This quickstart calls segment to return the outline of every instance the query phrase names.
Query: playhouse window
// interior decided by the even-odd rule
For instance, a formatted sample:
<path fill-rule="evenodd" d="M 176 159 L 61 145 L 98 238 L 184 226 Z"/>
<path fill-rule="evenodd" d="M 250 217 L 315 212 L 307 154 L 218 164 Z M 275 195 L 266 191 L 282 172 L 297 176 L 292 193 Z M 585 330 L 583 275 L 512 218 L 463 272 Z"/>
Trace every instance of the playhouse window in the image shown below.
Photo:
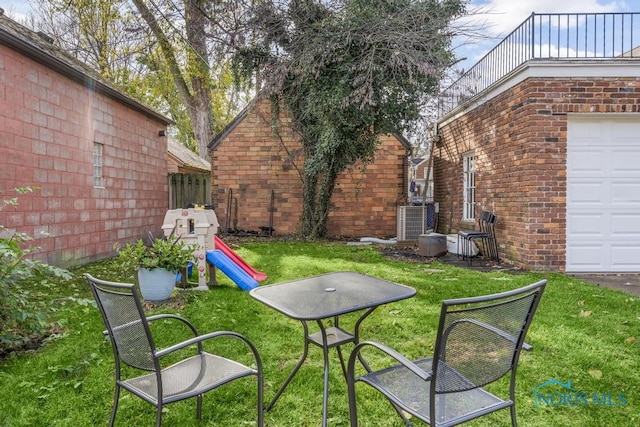
<path fill-rule="evenodd" d="M 475 220 L 475 173 L 477 156 L 473 153 L 468 153 L 463 156 L 463 220 Z"/>

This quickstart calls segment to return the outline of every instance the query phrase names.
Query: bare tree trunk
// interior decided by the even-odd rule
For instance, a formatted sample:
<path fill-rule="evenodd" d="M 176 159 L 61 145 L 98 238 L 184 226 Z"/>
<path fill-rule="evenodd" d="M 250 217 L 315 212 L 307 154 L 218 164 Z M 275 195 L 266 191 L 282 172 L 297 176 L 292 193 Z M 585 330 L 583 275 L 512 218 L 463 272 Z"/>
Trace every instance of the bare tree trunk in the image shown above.
<path fill-rule="evenodd" d="M 162 29 L 154 15 L 143 0 L 132 0 L 158 41 L 165 60 L 171 72 L 177 90 L 188 112 L 200 156 L 208 160 L 208 145 L 215 135 L 210 86 L 210 69 L 208 65 L 208 54 L 206 42 L 206 28 L 207 18 L 201 11 L 202 0 L 185 0 L 185 28 L 187 33 L 188 47 L 187 45 L 188 70 L 183 74 L 176 58 L 176 53 L 169 39 Z"/>
<path fill-rule="evenodd" d="M 188 109 L 200 157 L 208 159 L 208 145 L 215 135 L 211 94 L 211 82 L 209 61 L 209 53 L 207 48 L 206 31 L 208 19 L 202 11 L 205 3 L 203 0 L 185 0 L 185 26 L 188 43 L 188 67 L 195 69 L 190 74 L 192 93 L 191 102 Z"/>

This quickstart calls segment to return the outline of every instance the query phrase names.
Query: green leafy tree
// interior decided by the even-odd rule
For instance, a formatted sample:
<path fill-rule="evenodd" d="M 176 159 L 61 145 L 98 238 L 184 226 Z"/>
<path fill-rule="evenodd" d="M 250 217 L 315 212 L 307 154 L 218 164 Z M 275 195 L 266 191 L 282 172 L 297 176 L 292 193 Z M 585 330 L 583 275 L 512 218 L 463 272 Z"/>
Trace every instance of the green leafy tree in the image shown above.
<path fill-rule="evenodd" d="M 136 19 L 124 0 L 34 0 L 37 17 L 32 20 L 30 25 L 50 35 L 56 45 L 84 63 L 92 67 L 104 77 L 125 88 L 138 86 L 142 70 L 135 58 L 144 46 L 144 42 L 136 28 Z"/>
<path fill-rule="evenodd" d="M 465 12 L 465 2 L 457 0 L 349 0 L 335 1 L 293 0 L 288 2 L 259 2 L 253 10 L 252 32 L 245 45 L 237 51 L 236 62 L 240 71 L 256 73 L 261 82 L 261 94 L 278 100 L 272 104 L 285 106 L 293 118 L 293 126 L 301 136 L 305 160 L 302 174 L 304 206 L 302 220 L 302 232 L 306 238 L 325 236 L 331 197 L 339 174 L 358 162 L 368 163 L 373 159 L 380 134 L 403 133 L 411 128 L 428 96 L 435 94 L 444 71 L 455 62 L 450 43 L 455 33 L 451 22 Z"/>
<path fill-rule="evenodd" d="M 240 28 L 238 14 L 244 7 L 243 2 L 231 1 L 210 2 L 203 0 L 152 0 L 35 0 L 38 19 L 33 18 L 27 25 L 50 34 L 57 45 L 80 60 L 91 66 L 135 98 L 173 118 L 176 124 L 176 137 L 204 158 L 208 157 L 207 146 L 214 136 L 244 105 L 249 92 L 234 90 L 233 77 L 228 59 L 232 41 L 239 37 Z"/>
<path fill-rule="evenodd" d="M 152 70 L 157 73 L 159 79 L 166 82 L 169 75 L 172 81 L 170 86 L 164 85 L 166 99 L 179 124 L 186 116 L 179 113 L 180 107 L 170 97 L 172 92 L 180 97 L 182 111 L 188 116 L 193 136 L 197 144 L 197 151 L 201 157 L 208 158 L 208 145 L 213 139 L 215 135 L 241 107 L 235 103 L 237 94 L 232 92 L 233 84 L 230 65 L 228 61 L 232 47 L 237 38 L 242 38 L 242 20 L 238 16 L 245 7 L 243 2 L 234 0 L 228 1 L 184 0 L 180 2 L 168 1 L 131 0 L 146 23 L 155 43 L 153 52 L 146 59 Z"/>
<path fill-rule="evenodd" d="M 19 348 L 33 341 L 37 341 L 48 334 L 51 330 L 51 326 L 48 320 L 48 306 L 39 298 L 33 298 L 36 294 L 51 285 L 51 280 L 55 278 L 66 279 L 72 278 L 68 271 L 41 262 L 33 258 L 39 247 L 29 246 L 33 238 L 27 234 L 9 230 L 0 224 L 0 354 Z M 2 200 L 0 210 L 14 206 L 18 203 L 18 196 Z M 17 194 L 24 194 L 34 191 L 32 187 L 14 189 Z"/>

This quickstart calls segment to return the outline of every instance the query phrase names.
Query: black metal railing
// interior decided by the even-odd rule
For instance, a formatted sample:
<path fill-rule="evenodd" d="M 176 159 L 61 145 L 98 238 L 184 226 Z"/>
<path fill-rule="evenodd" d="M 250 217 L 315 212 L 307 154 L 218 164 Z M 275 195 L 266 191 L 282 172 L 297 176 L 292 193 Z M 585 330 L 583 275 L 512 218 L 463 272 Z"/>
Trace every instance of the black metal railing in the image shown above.
<path fill-rule="evenodd" d="M 494 48 L 457 80 L 439 95 L 439 116 L 443 115 L 480 93 L 527 61 L 538 59 L 591 59 L 596 60 L 618 58 L 640 58 L 640 13 L 533 14 L 507 36 Z"/>

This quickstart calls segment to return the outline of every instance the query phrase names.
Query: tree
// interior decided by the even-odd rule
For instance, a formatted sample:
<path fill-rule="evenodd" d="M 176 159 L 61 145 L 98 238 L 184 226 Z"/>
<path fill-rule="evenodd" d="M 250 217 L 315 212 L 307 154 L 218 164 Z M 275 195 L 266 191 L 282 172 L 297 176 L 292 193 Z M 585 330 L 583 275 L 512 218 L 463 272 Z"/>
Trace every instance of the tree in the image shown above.
<path fill-rule="evenodd" d="M 257 73 L 261 81 L 261 95 L 275 99 L 288 109 L 293 118 L 293 127 L 300 133 L 304 153 L 302 233 L 307 238 L 324 237 L 331 198 L 338 175 L 358 162 L 366 163 L 372 160 L 381 134 L 400 133 L 410 130 L 427 96 L 435 94 L 442 74 L 455 60 L 450 47 L 453 36 L 452 21 L 465 12 L 464 2 L 457 0 L 348 0 L 336 1 L 308 0 L 292 0 L 288 2 L 260 2 L 253 8 L 252 36 L 237 53 L 236 62 L 240 71 Z"/>
<path fill-rule="evenodd" d="M 142 51 L 144 39 L 134 30 L 135 20 L 123 0 L 35 0 L 38 20 L 33 17 L 30 25 L 50 35 L 56 45 L 79 60 L 95 69 L 104 77 L 125 88 L 138 86 L 142 71 L 134 57 Z"/>
<path fill-rule="evenodd" d="M 204 158 L 208 157 L 207 146 L 214 136 L 243 106 L 246 92 L 234 92 L 233 78 L 228 60 L 232 40 L 239 37 L 241 19 L 237 16 L 243 9 L 242 3 L 237 1 L 219 1 L 214 4 L 205 0 L 185 0 L 181 3 L 169 0 L 36 0 L 39 20 L 32 20 L 30 25 L 50 34 L 57 45 L 100 72 L 104 77 L 110 79 L 132 96 L 173 118 L 177 126 L 177 138 Z"/>
<path fill-rule="evenodd" d="M 217 131 L 222 129 L 230 114 L 235 114 L 240 108 L 227 102 L 218 102 L 222 99 L 226 101 L 235 99 L 228 89 L 232 87 L 231 73 L 227 59 L 235 39 L 240 37 L 242 20 L 237 17 L 243 9 L 243 2 L 229 1 L 183 0 L 181 9 L 171 0 L 163 6 L 161 1 L 132 0 L 156 40 L 160 57 L 156 56 L 150 62 L 158 72 L 163 69 L 168 70 L 173 81 L 173 85 L 179 96 L 189 118 L 200 157 L 208 158 L 208 145 L 213 139 Z M 154 7 L 153 11 L 148 3 Z"/>

